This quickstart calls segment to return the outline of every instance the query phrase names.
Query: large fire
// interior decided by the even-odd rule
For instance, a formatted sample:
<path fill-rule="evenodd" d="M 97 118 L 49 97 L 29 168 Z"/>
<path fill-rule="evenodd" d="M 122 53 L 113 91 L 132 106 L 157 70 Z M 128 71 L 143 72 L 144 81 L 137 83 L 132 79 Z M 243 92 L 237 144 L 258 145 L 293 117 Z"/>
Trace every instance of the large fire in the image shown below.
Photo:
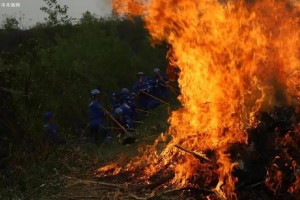
<path fill-rule="evenodd" d="M 170 127 L 168 131 L 159 138 L 154 146 L 149 147 L 142 156 L 137 158 L 122 168 L 115 164 L 99 169 L 103 171 L 114 168 L 116 173 L 123 171 L 129 171 L 138 168 L 144 170 L 144 178 L 150 177 L 166 166 L 174 171 L 175 175 L 170 184 L 176 186 L 186 186 L 197 174 L 204 183 L 210 183 L 216 181 L 215 191 L 222 197 L 231 199 L 235 198 L 234 188 L 237 180 L 232 174 L 234 167 L 239 164 L 230 158 L 228 148 L 234 143 L 247 143 L 247 136 L 246 129 L 256 124 L 255 115 L 259 110 L 267 110 L 275 106 L 290 105 L 299 94 L 299 41 L 299 5 L 297 1 L 277 0 L 232 0 L 226 1 L 214 0 L 113 0 L 113 6 L 116 12 L 127 15 L 141 15 L 155 43 L 165 41 L 172 46 L 172 55 L 168 59 L 179 67 L 181 71 L 179 81 L 181 92 L 179 99 L 183 107 L 172 113 L 169 119 Z M 173 146 L 179 145 L 192 151 L 201 153 L 214 152 L 215 166 L 211 166 L 208 162 L 201 162 L 192 155 L 188 155 Z M 171 139 L 163 150 L 159 152 L 155 146 L 158 142 L 166 140 L 169 135 Z"/>

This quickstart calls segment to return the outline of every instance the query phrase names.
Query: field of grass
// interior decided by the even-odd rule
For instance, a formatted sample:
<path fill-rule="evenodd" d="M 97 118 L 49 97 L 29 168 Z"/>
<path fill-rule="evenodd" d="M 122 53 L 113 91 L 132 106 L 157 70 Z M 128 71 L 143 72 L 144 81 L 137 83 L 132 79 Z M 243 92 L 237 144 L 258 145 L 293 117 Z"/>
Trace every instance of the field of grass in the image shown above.
<path fill-rule="evenodd" d="M 126 20 L 112 17 L 103 19 L 95 19 L 91 22 L 83 22 L 76 25 L 64 24 L 53 26 L 38 26 L 28 30 L 0 30 L 3 42 L 0 46 L 0 73 L 1 79 L 0 84 L 6 91 L 0 91 L 0 199 L 44 199 L 62 193 L 69 181 L 67 177 L 88 178 L 94 178 L 91 174 L 98 168 L 115 160 L 120 156 L 125 154 L 130 158 L 137 154 L 138 147 L 147 144 L 151 144 L 159 134 L 167 130 L 168 108 L 162 105 L 152 111 L 150 115 L 141 122 L 133 134 L 137 139 L 136 143 L 128 145 L 122 145 L 117 136 L 121 132 L 117 131 L 112 132 L 114 138 L 113 143 L 99 146 L 87 142 L 83 136 L 89 131 L 84 129 L 88 121 L 87 107 L 89 103 L 89 91 L 93 88 L 99 87 L 103 92 L 102 101 L 104 107 L 108 108 L 110 93 L 119 91 L 124 87 L 131 88 L 135 81 L 137 72 L 141 71 L 150 76 L 154 67 L 159 67 L 163 72 L 167 65 L 166 55 L 167 49 L 166 44 L 151 45 L 150 36 L 144 28 L 144 24 L 140 18 Z M 53 111 L 61 135 L 68 142 L 65 146 L 45 146 L 42 139 L 43 133 L 43 112 Z M 179 105 L 173 96 L 171 110 Z M 110 121 L 109 126 L 118 127 Z"/>
<path fill-rule="evenodd" d="M 139 146 L 143 145 L 152 144 L 157 137 L 168 129 L 168 118 L 171 111 L 179 105 L 175 97 L 171 100 L 172 108 L 161 105 L 157 108 L 151 111 L 149 115 L 142 120 L 136 131 L 132 132 L 132 135 L 137 138 L 136 142 L 132 144 L 123 145 L 118 136 L 121 132 L 117 131 L 111 132 L 113 137 L 113 142 L 110 144 L 97 145 L 83 141 L 79 138 L 68 141 L 66 145 L 60 146 L 45 147 L 40 151 L 37 150 L 36 154 L 24 155 L 24 157 L 16 158 L 15 165 L 11 164 L 8 168 L 9 173 L 11 173 L 11 177 L 8 175 L 0 177 L 1 182 L 0 199 L 65 199 L 60 195 L 67 195 L 70 191 L 80 193 L 80 189 L 76 183 L 70 186 L 71 181 L 85 179 L 92 180 L 96 177 L 93 174 L 98 168 L 112 162 L 122 155 L 126 155 L 129 159 L 137 155 Z M 88 188 L 83 187 L 81 191 L 88 190 Z M 10 185 L 3 184 L 10 181 Z"/>

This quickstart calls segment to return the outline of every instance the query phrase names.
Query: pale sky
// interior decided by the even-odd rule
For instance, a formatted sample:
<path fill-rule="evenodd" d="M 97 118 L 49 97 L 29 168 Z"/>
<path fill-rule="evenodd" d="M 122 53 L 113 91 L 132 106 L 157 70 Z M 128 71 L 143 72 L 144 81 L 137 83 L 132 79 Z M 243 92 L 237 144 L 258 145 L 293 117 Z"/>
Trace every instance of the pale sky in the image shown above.
<path fill-rule="evenodd" d="M 19 18 L 25 18 L 20 21 L 22 27 L 28 27 L 33 25 L 37 22 L 43 22 L 47 15 L 41 11 L 39 7 L 46 6 L 45 2 L 42 0 L 0 0 L 0 19 L 1 25 L 6 16 L 11 16 L 16 17 L 19 21 Z M 68 14 L 73 18 L 80 18 L 85 11 L 89 11 L 99 16 L 108 16 L 111 12 L 111 0 L 57 0 L 60 5 L 66 5 L 69 7 Z M 20 3 L 20 7 L 16 8 L 8 7 L 3 5 L 3 3 L 11 5 L 11 3 Z"/>

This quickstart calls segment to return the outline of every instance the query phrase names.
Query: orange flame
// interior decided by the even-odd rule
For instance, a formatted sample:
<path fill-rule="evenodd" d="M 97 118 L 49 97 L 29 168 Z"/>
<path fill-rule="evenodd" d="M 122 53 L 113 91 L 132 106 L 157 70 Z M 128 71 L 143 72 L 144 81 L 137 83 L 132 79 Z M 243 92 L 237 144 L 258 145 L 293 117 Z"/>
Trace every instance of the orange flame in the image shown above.
<path fill-rule="evenodd" d="M 143 171 L 148 178 L 168 163 L 176 174 L 171 183 L 178 186 L 187 185 L 189 180 L 197 174 L 200 168 L 206 172 L 202 173 L 205 180 L 212 181 L 215 175 L 219 178 L 215 189 L 220 196 L 231 199 L 235 198 L 234 187 L 237 180 L 232 176 L 233 167 L 238 164 L 231 160 L 227 151 L 231 144 L 238 142 L 246 143 L 247 139 L 246 128 L 254 124 L 254 115 L 259 110 L 265 110 L 277 105 L 290 104 L 291 96 L 300 94 L 298 88 L 299 80 L 296 72 L 299 68 L 298 48 L 299 44 L 299 8 L 298 1 L 293 2 L 286 0 L 279 1 L 273 0 L 246 1 L 231 0 L 227 1 L 215 0 L 113 0 L 113 7 L 116 11 L 124 15 L 142 15 L 154 42 L 167 41 L 172 47 L 172 54 L 169 58 L 171 62 L 179 67 L 181 71 L 179 81 L 181 92 L 179 99 L 183 108 L 173 112 L 169 119 L 170 127 L 167 133 L 173 138 L 162 152 L 158 153 L 155 147 L 150 147 L 142 157 L 137 157 L 125 167 L 132 170 L 141 164 L 147 168 Z M 200 151 L 213 150 L 216 155 L 217 168 L 212 169 L 192 156 L 185 154 L 173 146 L 179 144 L 192 151 Z"/>

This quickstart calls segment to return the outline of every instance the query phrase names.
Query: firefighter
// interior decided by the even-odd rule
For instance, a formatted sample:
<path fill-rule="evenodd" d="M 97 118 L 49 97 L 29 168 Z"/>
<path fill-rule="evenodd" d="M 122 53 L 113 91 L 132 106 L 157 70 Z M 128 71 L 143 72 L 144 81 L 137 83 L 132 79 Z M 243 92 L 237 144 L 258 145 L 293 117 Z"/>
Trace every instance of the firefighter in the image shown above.
<path fill-rule="evenodd" d="M 121 101 L 124 102 L 131 94 L 130 95 L 130 90 L 127 88 L 122 88 L 121 93 L 120 97 L 121 95 Z"/>
<path fill-rule="evenodd" d="M 48 112 L 44 113 L 44 118 L 45 122 L 44 127 L 45 135 L 47 143 L 54 144 L 63 144 L 64 142 L 61 138 L 59 134 L 58 128 L 55 122 L 53 113 L 51 112 Z"/>
<path fill-rule="evenodd" d="M 147 89 L 146 80 L 145 80 L 146 78 L 143 72 L 139 72 L 137 75 L 137 81 L 134 85 L 133 87 L 133 91 L 137 96 L 137 102 L 139 106 L 143 109 L 147 109 L 147 102 L 149 101 L 149 97 L 141 92 L 145 91 Z"/>
<path fill-rule="evenodd" d="M 153 76 L 154 94 L 155 96 L 162 99 L 165 99 L 169 97 L 169 83 L 168 78 L 165 74 L 161 73 L 161 72 L 159 68 L 154 68 L 153 70 L 154 76 Z"/>
<path fill-rule="evenodd" d="M 155 95 L 154 93 L 153 80 L 150 80 L 152 79 L 146 77 L 143 72 L 139 72 L 137 75 L 138 80 L 137 81 L 133 87 L 133 92 L 137 94 L 137 100 L 140 107 L 144 110 L 150 110 L 156 107 L 160 104 L 159 101 L 158 101 L 152 97 L 150 97 Z"/>
<path fill-rule="evenodd" d="M 105 120 L 106 114 L 104 110 L 101 105 L 100 101 L 100 97 L 101 91 L 97 89 L 94 89 L 90 92 L 92 100 L 90 104 L 89 105 L 88 112 L 89 110 L 90 122 L 89 124 L 90 128 L 90 133 L 93 139 L 96 144 L 102 144 L 105 140 L 108 135 L 104 125 L 105 125 Z"/>
<path fill-rule="evenodd" d="M 114 111 L 115 109 L 121 105 L 121 101 L 120 94 L 116 93 L 112 93 L 111 98 L 111 102 L 110 100 L 112 110 Z"/>
<path fill-rule="evenodd" d="M 134 121 L 133 121 L 128 112 L 128 111 L 125 110 L 124 107 L 120 107 L 116 109 L 115 108 L 114 115 L 114 116 L 122 126 L 128 129 L 134 129 L 135 127 Z"/>

